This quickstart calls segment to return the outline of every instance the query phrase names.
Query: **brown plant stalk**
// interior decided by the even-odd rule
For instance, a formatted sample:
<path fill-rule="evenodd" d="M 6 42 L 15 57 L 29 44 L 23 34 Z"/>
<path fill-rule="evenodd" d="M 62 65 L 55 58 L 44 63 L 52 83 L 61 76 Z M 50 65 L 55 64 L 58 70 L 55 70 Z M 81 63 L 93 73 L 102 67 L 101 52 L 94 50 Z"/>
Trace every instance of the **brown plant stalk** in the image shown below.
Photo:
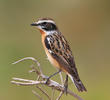
<path fill-rule="evenodd" d="M 44 88 L 39 87 L 39 85 L 43 86 L 45 85 L 55 90 L 60 91 L 60 93 L 58 97 L 57 96 L 56 100 L 60 100 L 61 96 L 64 94 L 64 90 L 63 79 L 61 73 L 60 74 L 61 84 L 53 80 L 49 79 L 48 83 L 46 83 L 47 77 L 47 76 L 43 74 L 40 64 L 35 58 L 31 57 L 26 57 L 13 63 L 14 64 L 18 63 L 22 61 L 30 59 L 31 60 L 35 62 L 36 65 L 37 63 L 37 65 L 39 69 L 36 68 L 35 65 L 34 65 L 31 66 L 32 70 L 29 72 L 35 72 L 37 75 L 37 80 L 32 80 L 20 78 L 14 78 L 16 77 L 12 78 L 12 79 L 11 83 L 13 84 L 25 86 L 31 86 L 35 85 L 37 89 L 39 89 L 48 99 L 49 100 L 53 100 L 53 97 L 50 97 L 50 95 L 48 95 L 46 91 L 45 92 Z M 71 95 L 72 96 L 78 100 L 83 100 L 82 98 L 73 92 L 71 90 L 67 89 L 67 94 Z M 33 92 L 32 90 L 33 94 L 35 94 L 39 99 L 40 100 L 44 100 L 44 99 L 40 97 L 40 95 L 33 90 Z M 53 93 L 52 95 L 54 95 Z"/>

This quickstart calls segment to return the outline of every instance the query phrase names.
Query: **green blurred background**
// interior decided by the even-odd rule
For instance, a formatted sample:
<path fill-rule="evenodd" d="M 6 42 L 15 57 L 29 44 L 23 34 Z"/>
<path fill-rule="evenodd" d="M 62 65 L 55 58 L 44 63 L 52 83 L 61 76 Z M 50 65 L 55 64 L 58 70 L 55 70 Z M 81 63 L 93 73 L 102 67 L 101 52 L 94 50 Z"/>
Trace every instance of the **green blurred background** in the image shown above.
<path fill-rule="evenodd" d="M 43 49 L 41 42 L 41 36 L 38 30 L 30 26 L 34 19 L 36 22 L 39 17 L 50 17 L 54 19 L 59 27 L 61 31 L 69 42 L 74 55 L 76 63 L 81 79 L 85 85 L 88 91 L 87 93 L 79 93 L 72 83 L 73 82 L 69 81 L 70 85 L 69 88 L 70 88 L 84 99 L 87 100 L 110 100 L 110 1 L 108 0 L 0 0 L 0 57 L 0 100 L 39 100 L 32 94 L 31 90 L 34 89 L 41 94 L 35 87 L 29 87 L 17 86 L 10 83 L 12 77 L 19 77 L 24 78 L 35 79 L 37 75 L 28 73 L 29 67 L 32 63 L 32 61 L 25 61 L 15 65 L 12 65 L 11 63 L 24 57 L 31 56 L 37 58 L 43 67 L 43 70 L 46 75 L 49 75 L 56 71 L 50 64 L 46 59 L 46 56 Z M 69 96 L 63 96 L 60 100 L 74 100 L 74 98 L 68 95 Z M 52 78 L 58 80 L 58 76 Z M 45 99 L 46 100 L 46 96 L 42 95 Z M 49 93 L 51 90 L 49 88 Z M 55 93 L 58 94 L 58 92 Z"/>

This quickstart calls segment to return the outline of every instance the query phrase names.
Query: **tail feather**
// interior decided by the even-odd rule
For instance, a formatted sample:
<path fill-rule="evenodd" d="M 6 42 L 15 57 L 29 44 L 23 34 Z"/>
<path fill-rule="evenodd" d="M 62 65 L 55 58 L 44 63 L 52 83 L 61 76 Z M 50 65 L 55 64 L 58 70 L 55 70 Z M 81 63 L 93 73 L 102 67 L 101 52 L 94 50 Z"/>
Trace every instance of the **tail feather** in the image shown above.
<path fill-rule="evenodd" d="M 83 92 L 83 91 L 87 91 L 81 80 L 78 80 L 78 81 L 73 78 L 73 77 L 69 75 L 72 81 L 75 85 L 77 87 L 78 91 Z"/>
<path fill-rule="evenodd" d="M 83 91 L 87 91 L 85 87 L 81 81 L 82 80 L 76 81 L 74 79 L 75 86 L 77 87 L 78 91 L 83 92 Z"/>

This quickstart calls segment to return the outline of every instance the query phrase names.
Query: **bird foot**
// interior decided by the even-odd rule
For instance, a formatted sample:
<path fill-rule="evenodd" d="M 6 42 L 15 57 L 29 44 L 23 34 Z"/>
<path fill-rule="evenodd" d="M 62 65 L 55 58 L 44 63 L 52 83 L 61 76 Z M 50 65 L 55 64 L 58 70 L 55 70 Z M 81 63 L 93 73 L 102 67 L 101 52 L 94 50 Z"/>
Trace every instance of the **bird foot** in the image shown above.
<path fill-rule="evenodd" d="M 47 75 L 45 84 L 48 84 L 50 77 L 49 78 Z"/>
<path fill-rule="evenodd" d="M 64 92 L 67 96 L 68 85 L 64 85 Z"/>

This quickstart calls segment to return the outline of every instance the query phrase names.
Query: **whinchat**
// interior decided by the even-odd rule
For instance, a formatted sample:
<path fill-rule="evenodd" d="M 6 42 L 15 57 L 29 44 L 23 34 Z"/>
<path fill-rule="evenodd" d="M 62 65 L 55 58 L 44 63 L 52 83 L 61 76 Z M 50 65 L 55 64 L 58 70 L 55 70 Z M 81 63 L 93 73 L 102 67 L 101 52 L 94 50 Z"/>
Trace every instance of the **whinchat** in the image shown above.
<path fill-rule="evenodd" d="M 80 92 L 86 91 L 86 89 L 79 77 L 77 69 L 75 63 L 74 58 L 72 54 L 72 52 L 69 45 L 67 41 L 60 31 L 59 30 L 57 26 L 56 25 L 56 24 L 53 19 L 49 18 L 39 18 L 37 22 L 33 22 L 31 25 L 36 27 L 40 30 L 42 39 L 42 43 L 44 48 L 49 61 L 50 61 L 50 63 L 58 69 L 59 69 L 59 73 L 60 72 L 62 71 L 66 73 L 66 75 L 70 77 L 72 81 L 75 85 L 77 87 L 78 91 L 82 91 Z M 52 76 L 56 74 L 55 72 Z"/>

